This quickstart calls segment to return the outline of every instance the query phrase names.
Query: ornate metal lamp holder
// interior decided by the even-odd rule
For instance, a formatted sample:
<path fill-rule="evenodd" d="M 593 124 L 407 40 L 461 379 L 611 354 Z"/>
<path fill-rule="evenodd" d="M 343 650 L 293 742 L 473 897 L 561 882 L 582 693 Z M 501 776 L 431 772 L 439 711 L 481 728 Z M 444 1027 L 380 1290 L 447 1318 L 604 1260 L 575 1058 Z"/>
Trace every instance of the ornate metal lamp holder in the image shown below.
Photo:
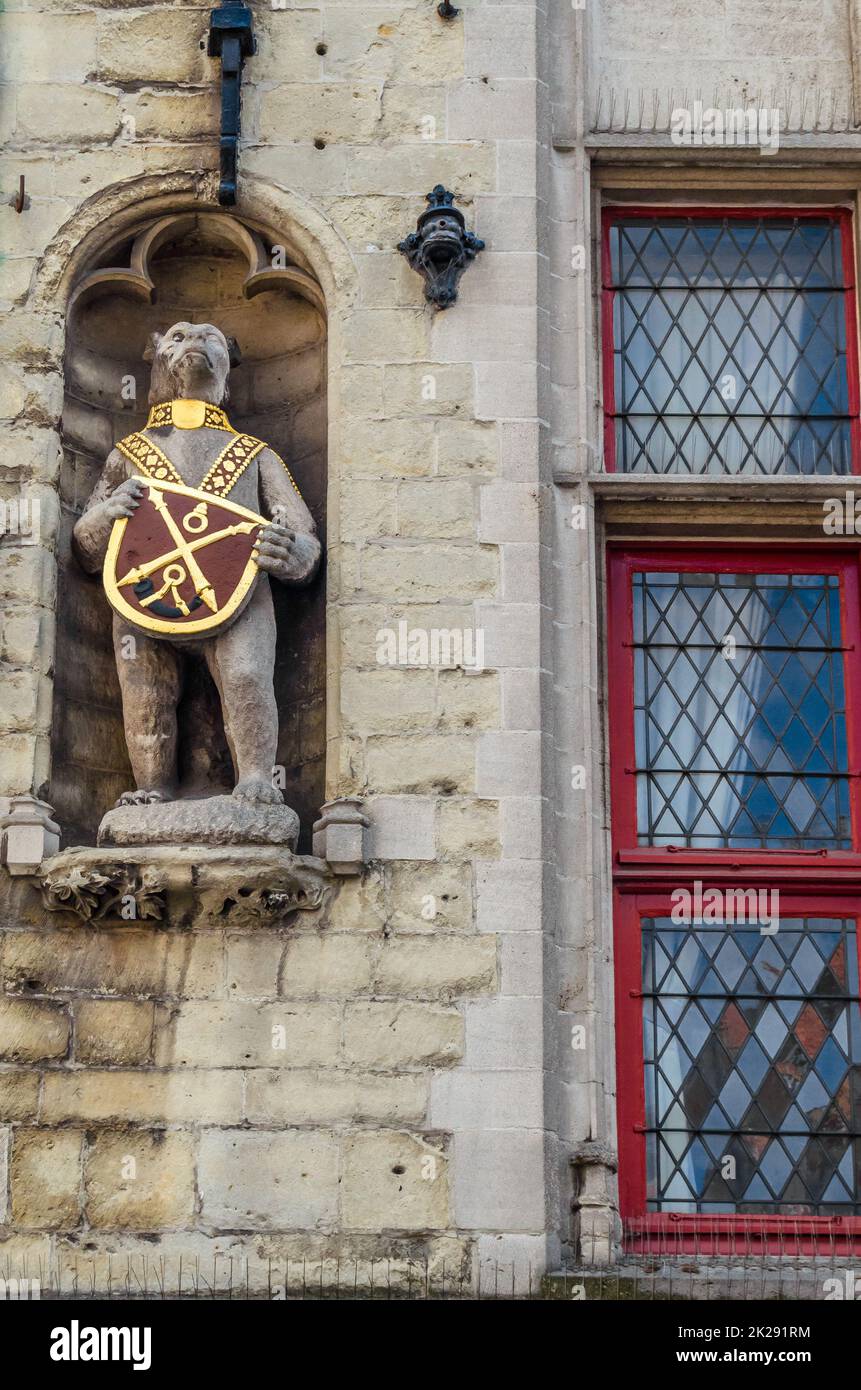
<path fill-rule="evenodd" d="M 427 196 L 428 207 L 418 218 L 417 229 L 398 244 L 398 250 L 404 254 L 412 267 L 425 278 L 425 298 L 439 308 L 448 308 L 457 299 L 457 284 L 462 273 L 484 246 L 484 242 L 466 229 L 463 213 L 453 206 L 454 194 L 438 184 Z"/>

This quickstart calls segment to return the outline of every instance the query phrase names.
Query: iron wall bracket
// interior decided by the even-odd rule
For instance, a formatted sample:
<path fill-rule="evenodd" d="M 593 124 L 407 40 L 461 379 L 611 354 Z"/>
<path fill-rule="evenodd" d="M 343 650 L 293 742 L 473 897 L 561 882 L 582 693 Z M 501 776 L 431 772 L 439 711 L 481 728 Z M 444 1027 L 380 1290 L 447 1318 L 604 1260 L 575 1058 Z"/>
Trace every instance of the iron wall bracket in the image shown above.
<path fill-rule="evenodd" d="M 253 30 L 253 18 L 251 10 L 242 3 L 229 3 L 225 0 L 220 7 L 211 11 L 207 50 L 209 57 L 220 57 L 222 70 L 219 204 L 233 206 L 237 200 L 238 148 L 240 129 L 241 95 L 241 78 L 244 61 L 256 52 L 257 46 Z"/>
<path fill-rule="evenodd" d="M 449 307 L 457 299 L 457 283 L 464 270 L 484 247 L 485 243 L 466 229 L 463 213 L 453 206 L 454 194 L 438 184 L 427 196 L 428 208 L 418 216 L 417 229 L 398 244 L 398 250 L 405 255 L 413 269 L 425 278 L 425 298 L 441 309 Z"/>

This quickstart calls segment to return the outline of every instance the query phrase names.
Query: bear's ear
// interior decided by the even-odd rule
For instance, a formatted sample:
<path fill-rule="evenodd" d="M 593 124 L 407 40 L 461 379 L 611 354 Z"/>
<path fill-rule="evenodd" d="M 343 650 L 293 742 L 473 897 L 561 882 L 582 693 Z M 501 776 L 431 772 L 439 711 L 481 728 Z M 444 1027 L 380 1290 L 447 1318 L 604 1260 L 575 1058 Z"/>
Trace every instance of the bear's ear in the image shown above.
<path fill-rule="evenodd" d="M 230 367 L 235 368 L 239 366 L 242 360 L 242 354 L 236 339 L 228 335 L 226 338 L 228 349 Z"/>
<path fill-rule="evenodd" d="M 154 332 L 150 334 L 143 356 L 144 363 L 152 363 L 155 359 L 164 336 L 157 332 Z"/>

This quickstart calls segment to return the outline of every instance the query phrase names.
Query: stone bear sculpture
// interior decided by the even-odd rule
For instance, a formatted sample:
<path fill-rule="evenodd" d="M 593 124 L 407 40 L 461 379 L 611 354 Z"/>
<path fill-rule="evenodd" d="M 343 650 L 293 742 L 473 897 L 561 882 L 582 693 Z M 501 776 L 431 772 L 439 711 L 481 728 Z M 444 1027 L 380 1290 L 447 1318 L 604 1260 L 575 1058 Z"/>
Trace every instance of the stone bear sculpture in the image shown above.
<path fill-rule="evenodd" d="M 125 735 L 136 786 L 120 796 L 117 806 L 173 800 L 177 793 L 177 708 L 182 691 L 184 651 L 191 650 L 204 658 L 219 694 L 226 736 L 236 775 L 233 796 L 253 802 L 282 803 L 282 793 L 272 784 L 278 734 L 278 715 L 273 684 L 277 629 L 268 575 L 286 585 L 307 585 L 319 567 L 321 549 L 312 517 L 282 460 L 273 450 L 253 439 L 254 456 L 231 485 L 230 500 L 269 520 L 256 541 L 255 557 L 261 574 L 247 603 L 233 622 L 195 640 L 176 641 L 146 634 L 114 612 L 113 639 L 122 698 Z M 86 572 L 97 573 L 102 568 L 115 521 L 133 516 L 146 492 L 141 459 L 158 456 L 188 488 L 199 489 L 212 474 L 212 466 L 225 450 L 225 440 L 237 435 L 223 410 L 230 367 L 239 361 L 235 344 L 213 325 L 178 322 L 163 335 L 153 334 L 146 359 L 152 362 L 149 420 L 144 430 L 116 444 L 73 532 L 73 550 Z"/>

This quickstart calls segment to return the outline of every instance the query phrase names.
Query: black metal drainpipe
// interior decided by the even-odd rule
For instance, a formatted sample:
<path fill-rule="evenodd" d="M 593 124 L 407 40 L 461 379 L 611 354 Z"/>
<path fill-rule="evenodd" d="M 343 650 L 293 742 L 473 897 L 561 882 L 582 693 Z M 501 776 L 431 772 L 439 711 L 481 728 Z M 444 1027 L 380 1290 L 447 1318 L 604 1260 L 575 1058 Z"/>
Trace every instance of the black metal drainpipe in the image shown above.
<path fill-rule="evenodd" d="M 237 202 L 238 147 L 240 131 L 241 91 L 241 78 L 244 60 L 256 53 L 256 40 L 253 33 L 253 18 L 250 9 L 244 4 L 229 3 L 225 2 L 211 12 L 207 51 L 210 57 L 220 57 L 222 67 L 219 204 L 231 206 Z"/>

